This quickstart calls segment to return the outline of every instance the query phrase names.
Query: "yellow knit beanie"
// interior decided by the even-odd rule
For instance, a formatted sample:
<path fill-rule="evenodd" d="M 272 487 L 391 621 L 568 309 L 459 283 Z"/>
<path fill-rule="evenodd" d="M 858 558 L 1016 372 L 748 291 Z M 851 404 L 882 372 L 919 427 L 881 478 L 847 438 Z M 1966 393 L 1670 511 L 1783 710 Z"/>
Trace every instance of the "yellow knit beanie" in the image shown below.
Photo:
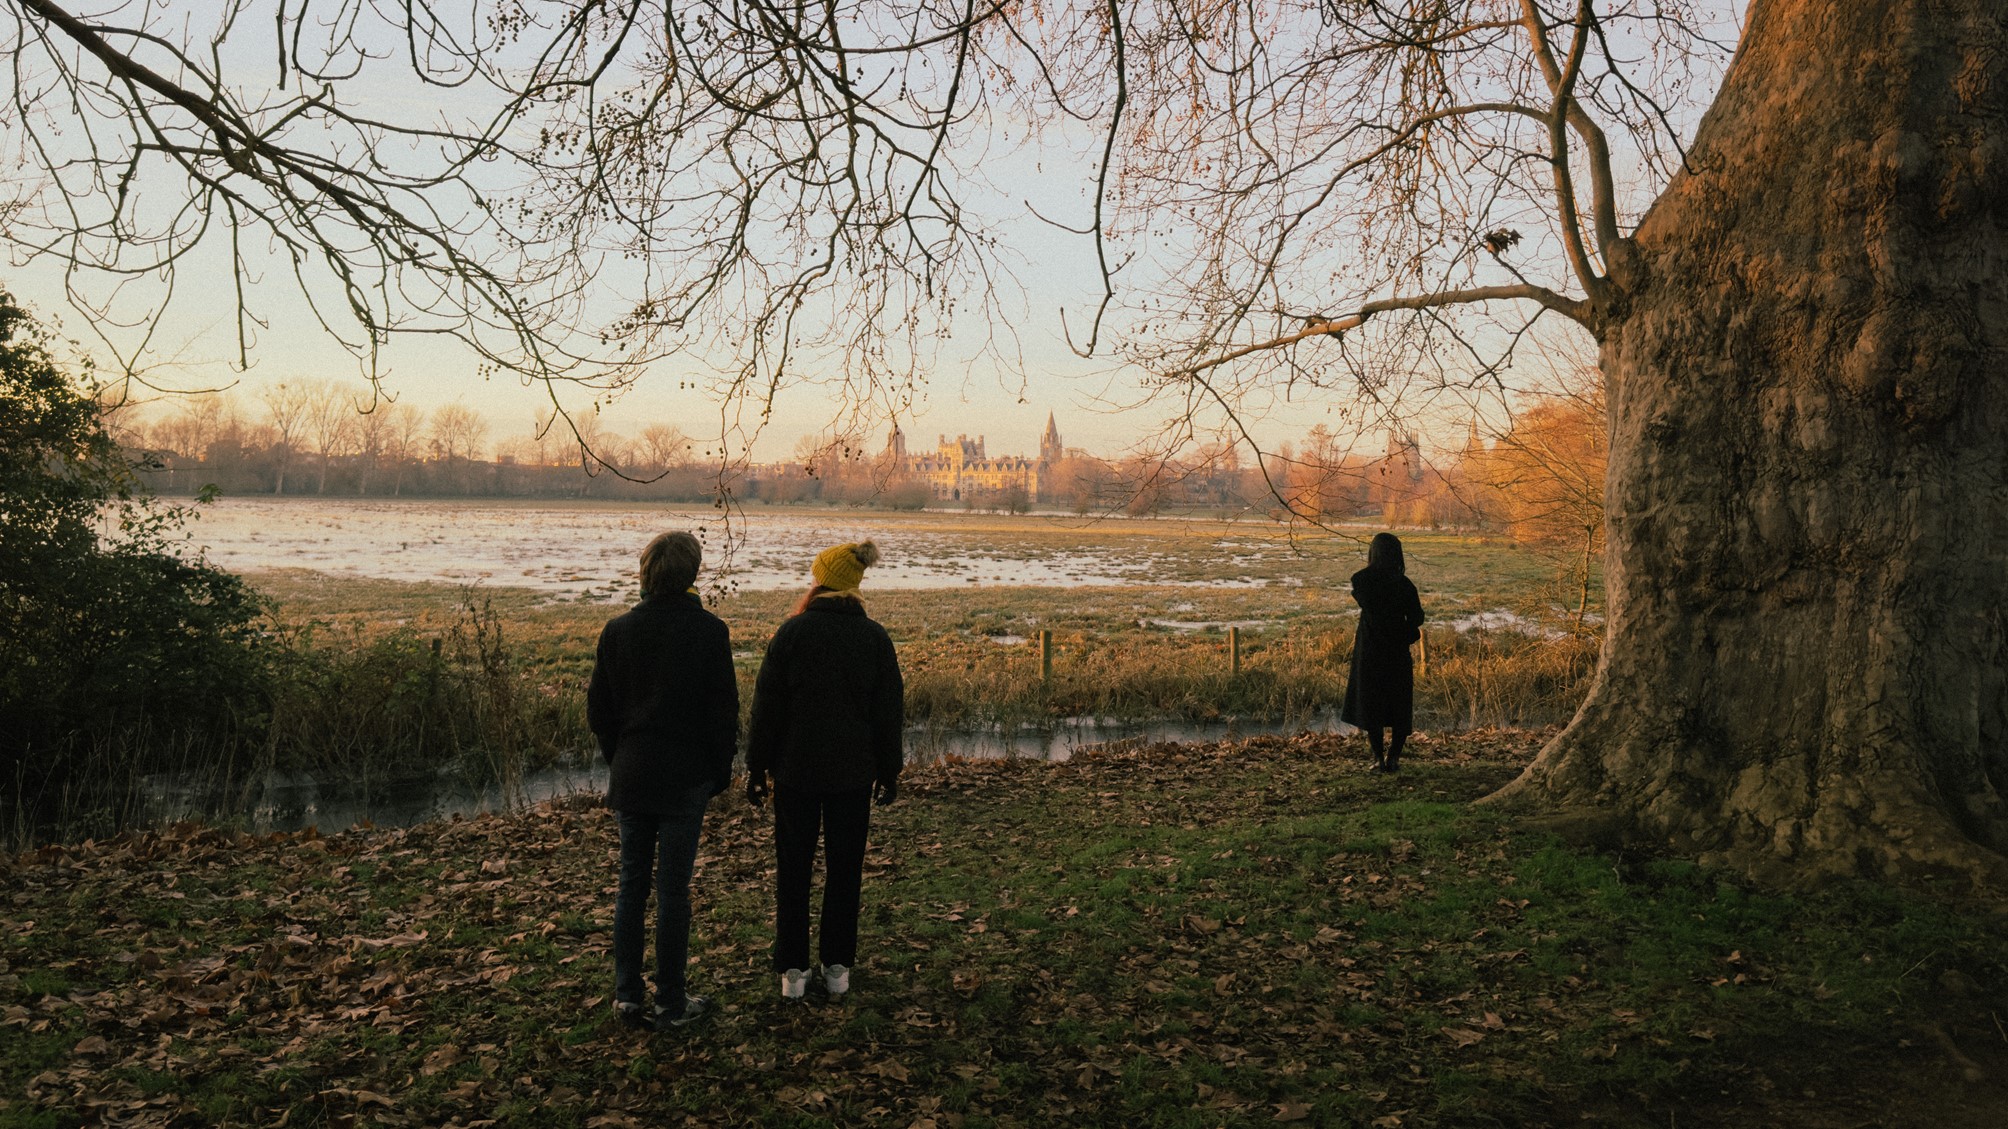
<path fill-rule="evenodd" d="M 855 590 L 860 586 L 865 569 L 877 561 L 879 553 L 874 543 L 868 540 L 860 543 L 845 544 L 826 549 L 815 558 L 812 574 L 817 585 L 838 592 Z"/>

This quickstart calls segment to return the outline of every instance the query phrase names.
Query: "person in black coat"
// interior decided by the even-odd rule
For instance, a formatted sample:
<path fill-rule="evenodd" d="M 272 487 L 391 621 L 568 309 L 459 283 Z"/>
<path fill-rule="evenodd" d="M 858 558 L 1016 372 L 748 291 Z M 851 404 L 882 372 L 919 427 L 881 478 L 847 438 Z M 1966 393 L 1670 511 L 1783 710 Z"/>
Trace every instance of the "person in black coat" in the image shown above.
<path fill-rule="evenodd" d="M 1406 578 L 1402 546 L 1394 535 L 1380 532 L 1370 542 L 1367 566 L 1351 577 L 1352 596 L 1361 609 L 1341 719 L 1366 731 L 1374 761 L 1372 771 L 1398 772 L 1399 758 L 1413 723 L 1413 674 L 1409 646 L 1419 638 L 1424 615 L 1415 586 Z M 1391 733 L 1384 746 L 1383 728 Z"/>
<path fill-rule="evenodd" d="M 857 592 L 865 570 L 878 560 L 877 548 L 870 541 L 833 547 L 815 558 L 814 585 L 773 635 L 756 681 L 747 753 L 747 800 L 757 808 L 772 788 L 777 866 L 775 969 L 780 974 L 783 998 L 801 999 L 809 981 L 809 904 L 812 875 L 819 837 L 825 851 L 825 884 L 819 933 L 819 954 L 824 986 L 833 998 L 848 991 L 850 969 L 856 962 L 862 877 L 871 803 L 893 803 L 903 762 L 903 681 L 894 647 L 884 628 L 867 616 Z"/>
<path fill-rule="evenodd" d="M 587 693 L 588 721 L 610 770 L 607 804 L 619 815 L 620 867 L 614 924 L 615 1010 L 621 1020 L 637 1027 L 682 1026 L 706 1011 L 707 999 L 686 992 L 691 912 L 689 887 L 705 808 L 729 784 L 738 731 L 738 691 L 727 626 L 704 608 L 693 586 L 701 561 L 701 546 L 692 534 L 677 532 L 656 536 L 641 553 L 641 602 L 603 628 Z M 646 1008 L 642 976 L 643 924 L 652 871 L 657 901 L 655 1008 Z"/>

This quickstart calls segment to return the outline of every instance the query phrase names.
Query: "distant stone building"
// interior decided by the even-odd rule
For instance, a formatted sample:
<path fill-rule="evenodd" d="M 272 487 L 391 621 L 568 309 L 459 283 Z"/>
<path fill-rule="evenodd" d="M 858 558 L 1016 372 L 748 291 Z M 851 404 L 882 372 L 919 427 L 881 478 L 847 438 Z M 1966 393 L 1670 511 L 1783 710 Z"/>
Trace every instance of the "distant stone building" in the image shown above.
<path fill-rule="evenodd" d="M 1016 455 L 988 457 L 983 436 L 957 435 L 952 441 L 943 433 L 932 451 L 910 452 L 903 432 L 896 424 L 889 436 L 885 454 L 895 477 L 924 483 L 937 500 L 956 500 L 1001 494 L 1018 487 L 1028 500 L 1041 499 L 1055 466 L 1067 455 L 1054 417 L 1050 412 L 1037 459 Z"/>

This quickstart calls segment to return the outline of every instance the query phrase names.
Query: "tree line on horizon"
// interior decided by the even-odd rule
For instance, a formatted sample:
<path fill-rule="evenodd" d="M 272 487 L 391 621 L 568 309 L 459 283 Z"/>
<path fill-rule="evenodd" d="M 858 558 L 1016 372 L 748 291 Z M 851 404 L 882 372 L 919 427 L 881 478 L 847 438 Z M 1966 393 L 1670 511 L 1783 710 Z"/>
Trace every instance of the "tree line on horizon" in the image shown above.
<path fill-rule="evenodd" d="M 1547 393 L 1525 397 L 1510 424 L 1482 435 L 1475 424 L 1464 448 L 1446 457 L 1426 458 L 1412 439 L 1371 455 L 1322 425 L 1253 458 L 1232 443 L 1201 443 L 1185 454 L 1103 457 L 1076 448 L 1046 470 L 1040 486 L 969 491 L 948 503 L 903 472 L 896 459 L 843 438 L 804 435 L 786 460 L 731 466 L 673 424 L 652 421 L 630 436 L 615 431 L 596 413 L 559 421 L 540 411 L 527 432 L 495 438 L 488 418 L 459 402 L 424 411 L 399 401 L 360 411 L 348 391 L 334 381 L 288 381 L 261 391 L 250 405 L 227 394 L 188 397 L 168 408 L 107 405 L 104 412 L 111 435 L 139 460 L 150 486 L 169 496 L 201 493 L 397 497 L 536 497 L 711 502 L 728 490 L 737 501 L 919 509 L 945 507 L 1013 512 L 1055 507 L 1075 514 L 1258 513 L 1279 521 L 1313 524 L 1377 521 L 1401 527 L 1502 530 L 1519 540 L 1578 551 L 1585 564 L 1601 551 L 1605 427 L 1602 390 L 1593 369 Z"/>

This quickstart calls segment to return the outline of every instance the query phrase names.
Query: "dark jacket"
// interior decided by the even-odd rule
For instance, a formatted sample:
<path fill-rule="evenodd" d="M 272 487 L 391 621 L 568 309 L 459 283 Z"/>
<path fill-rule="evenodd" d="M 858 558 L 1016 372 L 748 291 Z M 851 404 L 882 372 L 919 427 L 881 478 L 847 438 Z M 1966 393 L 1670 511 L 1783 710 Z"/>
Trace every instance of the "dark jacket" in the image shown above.
<path fill-rule="evenodd" d="M 749 771 L 771 773 L 776 783 L 794 789 L 822 792 L 852 791 L 897 778 L 903 765 L 903 682 L 894 647 L 884 628 L 868 617 L 856 599 L 826 597 L 812 601 L 809 609 L 783 622 L 770 642 L 755 687 L 747 757 Z"/>
<path fill-rule="evenodd" d="M 1412 729 L 1413 705 L 1413 679 L 1409 645 L 1418 638 L 1424 615 L 1415 586 L 1403 575 L 1390 569 L 1368 568 L 1355 573 L 1351 579 L 1352 593 L 1360 611 L 1342 720 L 1362 728 L 1391 728 L 1405 732 Z"/>
<path fill-rule="evenodd" d="M 588 721 L 604 758 L 612 765 L 607 804 L 617 811 L 656 814 L 666 812 L 669 795 L 701 782 L 712 782 L 715 794 L 729 783 L 738 730 L 738 691 L 727 627 L 692 594 L 651 595 L 603 628 L 587 696 Z"/>

